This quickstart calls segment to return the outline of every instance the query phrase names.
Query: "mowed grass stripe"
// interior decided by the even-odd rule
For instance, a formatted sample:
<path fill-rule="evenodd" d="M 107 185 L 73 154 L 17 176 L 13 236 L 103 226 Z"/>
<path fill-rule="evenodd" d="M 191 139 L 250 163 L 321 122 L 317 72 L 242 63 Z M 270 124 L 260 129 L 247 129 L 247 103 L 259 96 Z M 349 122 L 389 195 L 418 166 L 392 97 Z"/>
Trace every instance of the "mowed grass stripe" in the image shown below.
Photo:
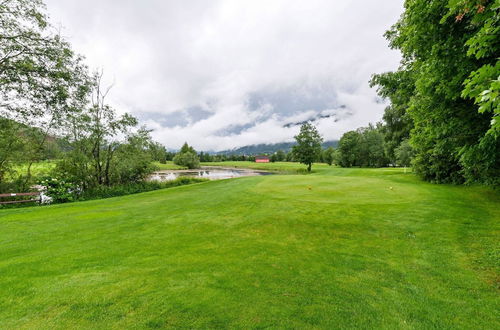
<path fill-rule="evenodd" d="M 498 328 L 498 258 L 499 198 L 497 193 L 482 187 L 459 187 L 424 183 L 399 169 L 339 169 L 321 165 L 310 175 L 276 175 L 210 182 L 123 197 L 38 208 L 28 208 L 0 211 L 0 326 L 36 328 L 151 328 L 156 327 L 235 328 L 283 327 L 350 328 L 359 327 L 396 328 Z"/>

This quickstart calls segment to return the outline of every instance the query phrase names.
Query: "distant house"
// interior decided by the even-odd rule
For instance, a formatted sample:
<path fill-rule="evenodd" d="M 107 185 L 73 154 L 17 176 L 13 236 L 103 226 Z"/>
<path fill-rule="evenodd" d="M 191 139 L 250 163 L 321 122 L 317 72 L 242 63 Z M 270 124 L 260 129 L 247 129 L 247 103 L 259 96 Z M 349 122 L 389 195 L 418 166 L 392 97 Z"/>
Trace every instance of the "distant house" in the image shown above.
<path fill-rule="evenodd" d="M 258 163 L 268 163 L 270 162 L 270 158 L 267 156 L 256 156 L 255 158 L 255 162 Z"/>

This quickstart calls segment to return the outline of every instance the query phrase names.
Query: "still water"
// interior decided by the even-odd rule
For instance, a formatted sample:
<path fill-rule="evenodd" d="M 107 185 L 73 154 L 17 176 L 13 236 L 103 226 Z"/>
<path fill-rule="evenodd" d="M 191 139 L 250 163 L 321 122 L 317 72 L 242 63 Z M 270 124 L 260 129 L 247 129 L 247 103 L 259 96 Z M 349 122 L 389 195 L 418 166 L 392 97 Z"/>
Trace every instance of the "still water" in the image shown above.
<path fill-rule="evenodd" d="M 190 170 L 171 170 L 159 171 L 155 172 L 151 175 L 150 179 L 156 181 L 169 181 L 174 180 L 179 177 L 185 176 L 190 177 L 205 178 L 211 180 L 215 180 L 235 178 L 240 177 L 247 176 L 251 176 L 268 175 L 272 173 L 261 171 L 257 171 L 249 169 L 239 169 L 217 168 L 200 168 L 202 169 Z"/>

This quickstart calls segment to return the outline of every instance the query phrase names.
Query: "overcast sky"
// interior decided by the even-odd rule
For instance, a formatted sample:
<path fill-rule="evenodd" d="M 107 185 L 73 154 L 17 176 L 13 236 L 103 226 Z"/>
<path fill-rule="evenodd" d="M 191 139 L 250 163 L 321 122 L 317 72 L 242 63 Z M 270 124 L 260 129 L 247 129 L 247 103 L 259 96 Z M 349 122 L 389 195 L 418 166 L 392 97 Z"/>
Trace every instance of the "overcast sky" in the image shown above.
<path fill-rule="evenodd" d="M 224 150 L 251 144 L 292 141 L 301 121 L 313 119 L 325 140 L 337 139 L 346 131 L 380 120 L 385 106 L 368 85 L 371 74 L 397 69 L 400 53 L 389 49 L 383 34 L 398 18 L 402 11 L 402 0 L 304 0 L 298 1 L 282 0 L 178 0 L 46 0 L 52 22 L 63 27 L 62 33 L 79 53 L 84 54 L 90 67 L 103 69 L 109 83 L 115 83 L 108 101 L 120 112 L 130 112 L 152 129 L 154 138 L 170 148 L 178 148 L 186 140 L 198 150 Z"/>

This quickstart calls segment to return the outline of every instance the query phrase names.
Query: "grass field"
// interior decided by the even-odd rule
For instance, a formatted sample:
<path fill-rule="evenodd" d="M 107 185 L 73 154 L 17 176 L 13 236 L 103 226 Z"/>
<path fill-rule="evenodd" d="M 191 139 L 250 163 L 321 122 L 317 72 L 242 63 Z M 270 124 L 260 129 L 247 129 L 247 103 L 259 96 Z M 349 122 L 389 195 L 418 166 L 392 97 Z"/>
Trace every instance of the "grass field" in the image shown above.
<path fill-rule="evenodd" d="M 153 163 L 154 166 L 159 170 L 173 170 L 184 169 L 186 168 L 175 164 L 171 161 L 167 161 L 166 163 L 154 162 Z"/>
<path fill-rule="evenodd" d="M 399 169 L 342 169 L 321 165 L 312 167 L 315 173 L 307 175 L 271 175 L 210 182 L 104 200 L 0 211 L 0 328 L 265 328 L 434 328 L 499 329 L 500 194 L 487 188 L 426 184 Z M 287 164 L 291 170 L 298 165 Z"/>
<path fill-rule="evenodd" d="M 36 162 L 31 165 L 31 176 L 39 178 L 48 175 L 54 169 L 56 165 L 56 161 L 39 161 L 41 162 Z M 23 163 L 21 164 L 17 164 L 13 166 L 13 170 L 12 175 L 7 177 L 8 181 L 16 178 L 20 175 L 27 175 L 28 163 Z"/>
<path fill-rule="evenodd" d="M 306 173 L 307 171 L 305 166 L 297 163 L 287 162 L 262 163 L 258 163 L 249 161 L 226 161 L 224 162 L 211 162 L 201 163 L 202 166 L 221 166 L 226 167 L 245 168 L 249 168 L 259 170 L 264 170 L 287 173 Z M 314 164 L 312 168 L 315 173 L 318 170 L 324 170 L 330 167 L 326 164 L 319 163 L 321 164 Z"/>

